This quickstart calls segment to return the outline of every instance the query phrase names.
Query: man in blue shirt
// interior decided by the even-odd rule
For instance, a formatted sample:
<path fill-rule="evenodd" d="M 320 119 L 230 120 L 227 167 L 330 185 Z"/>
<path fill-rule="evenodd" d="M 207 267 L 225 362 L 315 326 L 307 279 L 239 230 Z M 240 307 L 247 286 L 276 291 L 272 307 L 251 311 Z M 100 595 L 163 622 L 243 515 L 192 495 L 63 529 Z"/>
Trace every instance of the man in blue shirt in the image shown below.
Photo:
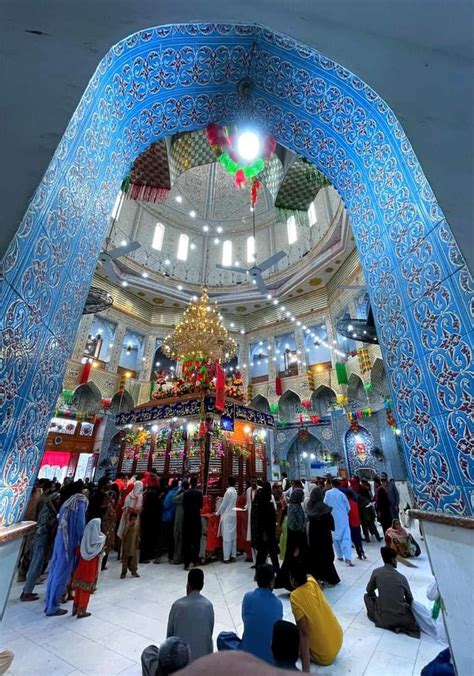
<path fill-rule="evenodd" d="M 265 564 L 257 567 L 255 577 L 258 588 L 245 594 L 242 604 L 242 615 L 244 626 L 244 633 L 241 641 L 234 633 L 222 632 L 217 639 L 218 650 L 240 649 L 248 652 L 270 664 L 274 664 L 271 647 L 274 623 L 283 618 L 283 604 L 273 593 L 275 578 L 275 572 L 271 565 Z"/>

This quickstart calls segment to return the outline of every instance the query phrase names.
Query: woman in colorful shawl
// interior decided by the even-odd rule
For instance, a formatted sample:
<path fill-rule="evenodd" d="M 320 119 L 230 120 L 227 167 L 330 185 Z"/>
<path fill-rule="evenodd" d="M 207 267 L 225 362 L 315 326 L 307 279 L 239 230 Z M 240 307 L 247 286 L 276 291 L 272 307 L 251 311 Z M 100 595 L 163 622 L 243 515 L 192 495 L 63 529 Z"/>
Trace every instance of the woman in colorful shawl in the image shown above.
<path fill-rule="evenodd" d="M 415 550 L 417 550 L 411 541 L 410 534 L 405 530 L 398 519 L 393 519 L 391 527 L 386 530 L 385 539 L 387 546 L 394 550 L 400 557 L 407 558 L 412 556 L 416 556 Z"/>
<path fill-rule="evenodd" d="M 275 587 L 280 588 L 284 587 L 290 591 L 294 591 L 289 578 L 289 571 L 297 558 L 306 566 L 307 552 L 308 545 L 306 531 L 305 514 L 302 505 L 304 498 L 304 492 L 302 488 L 293 488 L 290 498 L 288 508 L 287 533 L 287 538 L 285 556 L 282 566 L 277 576 Z"/>
<path fill-rule="evenodd" d="M 75 591 L 73 609 L 72 614 L 77 616 L 78 619 L 88 617 L 92 614 L 87 612 L 87 608 L 91 594 L 95 589 L 99 571 L 99 565 L 100 555 L 105 545 L 106 537 L 101 531 L 101 522 L 100 518 L 94 518 L 87 524 L 81 541 L 79 562 L 74 572 L 72 583 L 72 587 Z"/>
<path fill-rule="evenodd" d="M 58 530 L 56 535 L 47 584 L 45 600 L 45 612 L 47 616 L 64 615 L 68 611 L 60 608 L 60 600 L 67 588 L 68 583 L 77 563 L 78 557 L 78 550 L 85 528 L 85 520 L 88 500 L 82 493 L 82 482 L 77 482 L 76 491 L 61 507 L 58 519 Z"/>
<path fill-rule="evenodd" d="M 125 529 L 125 528 L 128 523 L 128 515 L 132 512 L 139 515 L 142 511 L 143 505 L 143 483 L 140 481 L 136 481 L 133 485 L 132 490 L 125 496 L 124 506 L 117 534 L 117 535 L 121 540 Z"/>
<path fill-rule="evenodd" d="M 332 585 L 338 584 L 340 580 L 334 565 L 334 553 L 332 541 L 332 532 L 335 528 L 334 520 L 332 514 L 332 508 L 324 503 L 324 490 L 318 486 L 315 486 L 312 491 L 306 509 L 309 525 L 309 540 L 308 563 L 309 573 L 317 580 Z"/>

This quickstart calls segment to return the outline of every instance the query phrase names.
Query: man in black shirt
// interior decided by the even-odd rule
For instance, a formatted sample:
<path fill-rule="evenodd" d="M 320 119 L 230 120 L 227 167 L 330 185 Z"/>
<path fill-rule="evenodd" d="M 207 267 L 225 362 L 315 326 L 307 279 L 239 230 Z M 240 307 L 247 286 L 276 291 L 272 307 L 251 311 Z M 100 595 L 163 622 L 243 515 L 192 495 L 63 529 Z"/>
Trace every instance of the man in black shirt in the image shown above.
<path fill-rule="evenodd" d="M 183 553 L 184 569 L 188 570 L 190 564 L 197 565 L 199 558 L 201 531 L 201 511 L 203 504 L 203 494 L 201 490 L 197 488 L 197 477 L 193 476 L 190 480 L 190 488 L 183 494 Z"/>

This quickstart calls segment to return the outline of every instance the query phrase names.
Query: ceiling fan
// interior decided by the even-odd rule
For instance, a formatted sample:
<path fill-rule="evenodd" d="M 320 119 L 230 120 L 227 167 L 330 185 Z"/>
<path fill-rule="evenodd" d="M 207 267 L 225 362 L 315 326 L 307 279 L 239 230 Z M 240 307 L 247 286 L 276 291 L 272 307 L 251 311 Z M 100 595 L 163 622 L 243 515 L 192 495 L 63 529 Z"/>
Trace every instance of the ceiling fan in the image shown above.
<path fill-rule="evenodd" d="M 113 281 L 119 284 L 121 281 L 116 271 L 115 266 L 113 261 L 128 255 L 142 246 L 136 241 L 108 250 L 110 240 L 109 236 L 106 241 L 106 246 L 105 250 L 100 252 L 99 257 L 99 262 L 110 281 Z"/>
<path fill-rule="evenodd" d="M 226 266 L 219 264 L 216 265 L 217 268 L 243 274 L 248 274 L 252 279 L 260 292 L 264 295 L 268 294 L 268 289 L 262 276 L 262 273 L 271 268 L 288 255 L 287 253 L 281 250 L 264 260 L 259 264 L 255 263 L 252 267 L 246 269 L 235 266 Z M 256 240 L 255 217 L 255 206 L 252 212 L 253 228 L 253 235 L 254 249 L 255 247 Z M 254 259 L 257 257 L 254 253 Z"/>

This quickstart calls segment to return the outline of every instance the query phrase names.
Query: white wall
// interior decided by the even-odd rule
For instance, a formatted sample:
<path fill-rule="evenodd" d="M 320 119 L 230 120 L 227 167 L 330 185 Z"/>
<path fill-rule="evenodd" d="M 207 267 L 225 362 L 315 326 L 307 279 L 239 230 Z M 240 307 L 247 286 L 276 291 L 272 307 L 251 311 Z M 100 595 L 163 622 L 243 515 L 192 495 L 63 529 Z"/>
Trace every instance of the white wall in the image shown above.
<path fill-rule="evenodd" d="M 472 640 L 474 636 L 474 530 L 440 524 L 429 521 L 422 521 L 422 527 L 432 568 L 445 608 L 444 614 L 447 631 L 457 670 L 459 676 L 472 676 L 474 672 L 474 660 L 472 646 Z"/>

